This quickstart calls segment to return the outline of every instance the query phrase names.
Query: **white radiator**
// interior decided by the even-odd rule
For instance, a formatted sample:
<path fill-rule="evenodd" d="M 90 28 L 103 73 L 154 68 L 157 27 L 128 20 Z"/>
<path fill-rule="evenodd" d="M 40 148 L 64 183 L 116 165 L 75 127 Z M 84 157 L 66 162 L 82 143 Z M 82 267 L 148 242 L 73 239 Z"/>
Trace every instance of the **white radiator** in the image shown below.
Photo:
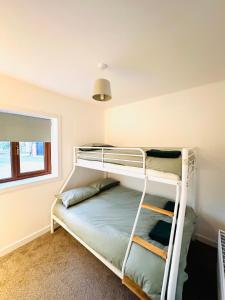
<path fill-rule="evenodd" d="M 218 295 L 219 295 L 218 299 L 221 300 L 225 300 L 225 232 L 221 230 L 219 230 L 218 241 Z"/>

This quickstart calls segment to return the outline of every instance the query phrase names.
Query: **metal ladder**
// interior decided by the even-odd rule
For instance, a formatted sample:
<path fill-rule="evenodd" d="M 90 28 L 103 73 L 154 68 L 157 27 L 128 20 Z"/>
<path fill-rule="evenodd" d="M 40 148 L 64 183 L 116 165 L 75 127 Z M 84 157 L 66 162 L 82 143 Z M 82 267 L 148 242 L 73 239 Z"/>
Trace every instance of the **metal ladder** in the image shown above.
<path fill-rule="evenodd" d="M 165 265 L 163 281 L 160 300 L 164 300 L 165 298 L 168 282 L 168 278 L 171 260 L 175 235 L 176 231 L 176 226 L 178 214 L 178 209 L 180 198 L 180 194 L 181 190 L 180 187 L 180 183 L 176 183 L 176 198 L 175 203 L 174 212 L 169 211 L 143 202 L 144 200 L 148 179 L 145 175 L 144 183 L 144 187 L 141 199 L 135 219 L 131 234 L 125 256 L 122 268 L 122 272 L 123 278 L 126 278 L 125 273 L 125 268 L 128 257 L 131 249 L 132 243 L 136 243 L 137 244 L 165 260 Z M 172 222 L 169 242 L 168 251 L 166 251 L 158 247 L 136 235 L 135 236 L 135 232 L 140 214 L 141 209 L 145 209 L 165 215 L 172 218 Z M 125 281 L 122 282 L 129 287 L 130 283 Z M 129 279 L 128 277 L 128 281 L 132 281 Z"/>

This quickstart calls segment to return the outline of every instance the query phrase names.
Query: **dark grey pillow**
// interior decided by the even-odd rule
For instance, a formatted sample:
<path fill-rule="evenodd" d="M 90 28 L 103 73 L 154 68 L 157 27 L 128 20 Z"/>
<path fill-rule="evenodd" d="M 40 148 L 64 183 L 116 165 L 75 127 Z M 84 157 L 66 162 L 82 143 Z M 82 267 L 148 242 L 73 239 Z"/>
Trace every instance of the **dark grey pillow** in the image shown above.
<path fill-rule="evenodd" d="M 98 190 L 99 192 L 104 191 L 120 184 L 120 182 L 119 181 L 112 178 L 106 178 L 104 179 L 100 179 L 90 185 L 92 187 Z"/>
<path fill-rule="evenodd" d="M 79 150 L 84 151 L 94 151 L 97 149 L 89 148 L 81 148 L 84 147 L 97 147 L 95 148 L 100 147 L 105 147 L 103 148 L 111 147 L 115 147 L 112 145 L 101 143 L 90 143 L 88 144 L 82 145 L 79 149 Z"/>
<path fill-rule="evenodd" d="M 89 186 L 87 187 L 81 187 L 69 190 L 58 195 L 57 194 L 57 198 L 61 200 L 64 206 L 67 208 L 87 199 L 93 196 L 99 192 L 99 190 L 93 187 Z"/>

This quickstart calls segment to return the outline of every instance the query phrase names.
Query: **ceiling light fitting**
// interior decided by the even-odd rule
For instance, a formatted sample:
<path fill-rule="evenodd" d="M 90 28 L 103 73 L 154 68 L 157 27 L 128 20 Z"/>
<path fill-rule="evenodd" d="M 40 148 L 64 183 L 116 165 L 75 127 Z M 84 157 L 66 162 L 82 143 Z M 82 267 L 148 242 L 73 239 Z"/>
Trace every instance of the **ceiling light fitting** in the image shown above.
<path fill-rule="evenodd" d="M 106 79 L 102 78 L 100 78 L 96 80 L 94 84 L 94 89 L 92 98 L 97 101 L 107 101 L 111 99 L 112 98 L 111 93 L 110 81 Z M 104 63 L 97 64 L 99 69 L 104 70 L 108 68 L 108 65 Z"/>

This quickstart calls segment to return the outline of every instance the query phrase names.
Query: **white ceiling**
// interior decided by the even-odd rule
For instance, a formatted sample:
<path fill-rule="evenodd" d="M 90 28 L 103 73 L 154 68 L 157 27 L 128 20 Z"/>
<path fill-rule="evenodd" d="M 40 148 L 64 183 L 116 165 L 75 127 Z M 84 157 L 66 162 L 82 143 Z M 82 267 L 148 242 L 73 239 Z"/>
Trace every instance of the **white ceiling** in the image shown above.
<path fill-rule="evenodd" d="M 156 0 L 49 0 L 0 0 L 0 71 L 43 87 L 83 100 L 90 101 L 93 82 L 97 77 L 105 77 L 111 80 L 113 98 L 109 105 L 116 105 L 144 99 L 223 79 L 225 78 L 225 0 L 172 0 L 168 1 Z M 100 62 L 105 62 L 111 67 L 105 71 L 99 71 L 96 66 Z"/>

